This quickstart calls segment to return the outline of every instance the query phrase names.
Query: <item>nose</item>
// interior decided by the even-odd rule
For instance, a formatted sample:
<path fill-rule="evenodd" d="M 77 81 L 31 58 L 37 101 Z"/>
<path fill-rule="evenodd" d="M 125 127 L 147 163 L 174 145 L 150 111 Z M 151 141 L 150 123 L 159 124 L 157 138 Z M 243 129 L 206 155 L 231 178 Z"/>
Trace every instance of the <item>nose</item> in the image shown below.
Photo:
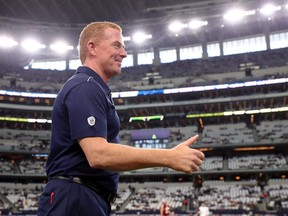
<path fill-rule="evenodd" d="M 126 48 L 122 48 L 120 52 L 121 53 L 119 53 L 122 58 L 126 58 L 127 57 L 127 53 L 125 49 Z"/>

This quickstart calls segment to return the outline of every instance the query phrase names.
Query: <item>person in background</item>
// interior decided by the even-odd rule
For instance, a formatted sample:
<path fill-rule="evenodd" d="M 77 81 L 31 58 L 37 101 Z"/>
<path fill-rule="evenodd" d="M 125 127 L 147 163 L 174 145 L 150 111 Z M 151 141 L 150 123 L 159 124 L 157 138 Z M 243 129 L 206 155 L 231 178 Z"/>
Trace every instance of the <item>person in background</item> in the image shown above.
<path fill-rule="evenodd" d="M 38 216 L 52 215 L 71 216 L 77 215 L 86 216 L 94 215 L 101 216 L 109 216 L 111 211 L 111 204 L 116 200 L 119 177 L 119 172 L 151 167 L 166 167 L 189 174 L 198 170 L 205 157 L 201 151 L 191 148 L 192 144 L 198 139 L 198 134 L 170 149 L 145 149 L 128 146 L 120 143 L 119 136 L 120 122 L 111 95 L 111 91 L 108 86 L 109 80 L 121 73 L 122 60 L 127 57 L 121 27 L 115 23 L 107 22 L 93 22 L 84 27 L 79 38 L 79 56 L 82 64 L 71 78 L 63 85 L 54 102 L 52 114 L 52 125 L 50 150 L 46 166 L 48 181 L 39 199 Z"/>
<path fill-rule="evenodd" d="M 171 210 L 169 205 L 167 201 L 168 200 L 163 200 L 163 201 L 160 207 L 160 216 L 169 216 L 171 212 Z"/>
<path fill-rule="evenodd" d="M 207 216 L 211 215 L 210 212 L 210 211 L 207 205 L 206 205 L 203 201 L 198 209 L 198 216 Z"/>

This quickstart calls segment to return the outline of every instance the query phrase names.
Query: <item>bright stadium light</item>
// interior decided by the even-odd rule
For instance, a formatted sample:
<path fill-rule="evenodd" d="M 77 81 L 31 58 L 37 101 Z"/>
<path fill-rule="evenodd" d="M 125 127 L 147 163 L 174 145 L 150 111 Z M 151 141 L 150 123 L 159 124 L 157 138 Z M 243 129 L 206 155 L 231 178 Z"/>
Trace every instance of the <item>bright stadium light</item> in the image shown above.
<path fill-rule="evenodd" d="M 270 4 L 268 4 L 264 6 L 260 9 L 260 13 L 264 15 L 269 15 L 267 16 L 271 15 L 277 11 L 281 10 L 281 6 L 277 6 Z"/>
<path fill-rule="evenodd" d="M 73 50 L 74 47 L 69 45 L 67 45 L 67 43 L 60 41 L 58 42 L 57 42 L 53 44 L 50 45 L 50 48 L 58 53 L 64 53 L 68 51 L 69 50 Z"/>
<path fill-rule="evenodd" d="M 24 49 L 29 52 L 35 52 L 46 47 L 44 44 L 42 44 L 39 42 L 33 39 L 27 39 L 23 41 L 22 44 L 21 44 Z"/>
<path fill-rule="evenodd" d="M 134 42 L 139 44 L 142 43 L 148 39 L 151 39 L 152 37 L 152 35 L 150 34 L 148 35 L 142 32 L 138 32 L 134 34 L 133 37 L 132 36 Z"/>
<path fill-rule="evenodd" d="M 187 28 L 187 24 L 183 23 L 182 23 L 179 21 L 175 21 L 171 23 L 168 27 L 171 32 L 175 32 L 177 33 L 181 31 L 182 29 Z"/>
<path fill-rule="evenodd" d="M 246 16 L 253 15 L 256 13 L 255 10 L 246 11 L 241 9 L 233 9 L 228 12 L 224 14 L 223 18 L 227 20 L 232 22 L 236 22 L 240 20 L 244 17 Z"/>
<path fill-rule="evenodd" d="M 193 21 L 189 22 L 188 27 L 189 25 L 189 28 L 193 29 L 197 29 L 203 26 L 204 26 L 208 25 L 208 21 L 195 20 L 191 20 Z"/>
<path fill-rule="evenodd" d="M 18 42 L 13 39 L 6 36 L 0 36 L 0 47 L 7 48 L 13 47 L 18 45 Z"/>

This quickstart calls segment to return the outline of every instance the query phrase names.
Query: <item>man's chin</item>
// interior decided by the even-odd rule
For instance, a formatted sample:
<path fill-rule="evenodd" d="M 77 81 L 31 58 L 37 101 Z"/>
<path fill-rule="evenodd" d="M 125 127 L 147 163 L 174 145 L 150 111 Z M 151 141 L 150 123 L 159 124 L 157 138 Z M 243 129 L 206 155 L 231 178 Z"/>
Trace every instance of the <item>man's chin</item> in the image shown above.
<path fill-rule="evenodd" d="M 111 73 L 111 77 L 113 77 L 117 76 L 121 74 L 121 69 L 117 70 L 116 70 Z"/>

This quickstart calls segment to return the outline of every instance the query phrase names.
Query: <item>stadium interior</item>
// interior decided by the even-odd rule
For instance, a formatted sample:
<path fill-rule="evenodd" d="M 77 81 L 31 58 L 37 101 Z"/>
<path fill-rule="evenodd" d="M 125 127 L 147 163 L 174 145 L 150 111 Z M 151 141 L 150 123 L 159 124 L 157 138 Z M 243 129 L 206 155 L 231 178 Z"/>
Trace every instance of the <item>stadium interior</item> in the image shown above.
<path fill-rule="evenodd" d="M 202 149 L 206 157 L 200 170 L 190 175 L 160 167 L 129 171 L 121 173 L 118 198 L 112 206 L 113 215 L 158 215 L 162 200 L 167 200 L 175 215 L 195 215 L 201 202 L 205 202 L 213 215 L 287 215 L 288 209 L 288 23 L 288 0 L 282 0 L 136 0 L 86 0 L 14 1 L 0 0 L 0 167 L 0 209 L 3 215 L 36 215 L 37 201 L 47 181 L 45 166 L 49 149 L 52 106 L 57 93 L 65 81 L 75 73 L 78 63 L 77 43 L 80 31 L 87 23 L 104 20 L 115 22 L 122 26 L 128 56 L 120 75 L 109 82 L 113 99 L 121 121 L 120 139 L 123 144 L 144 148 L 172 148 L 180 142 L 196 134 L 201 136 L 192 148 Z M 28 45 L 21 41 L 29 36 L 42 42 Z M 66 40 L 64 45 L 51 46 L 57 39 Z M 239 14 L 234 10 L 230 21 L 228 10 L 242 8 Z M 57 53 L 57 47 L 63 52 Z"/>

